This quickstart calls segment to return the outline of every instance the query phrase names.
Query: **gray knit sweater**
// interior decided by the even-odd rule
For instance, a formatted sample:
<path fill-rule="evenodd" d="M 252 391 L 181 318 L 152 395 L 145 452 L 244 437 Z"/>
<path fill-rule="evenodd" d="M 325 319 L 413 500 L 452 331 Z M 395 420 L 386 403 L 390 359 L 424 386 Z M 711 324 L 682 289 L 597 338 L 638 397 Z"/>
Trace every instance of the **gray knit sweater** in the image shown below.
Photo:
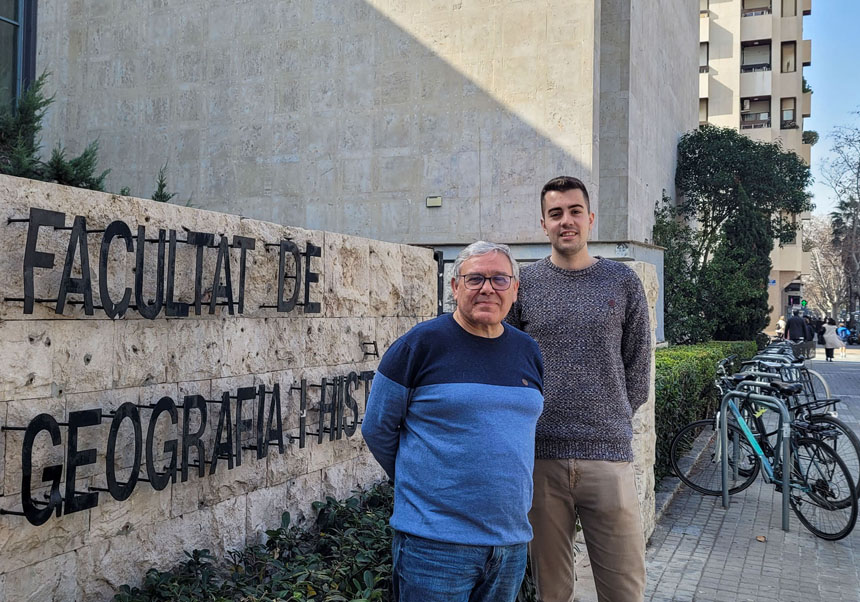
<path fill-rule="evenodd" d="M 556 267 L 548 257 L 522 269 L 518 298 L 506 320 L 532 336 L 538 343 L 544 359 L 544 410 L 536 425 L 536 458 L 574 458 L 619 461 L 633 461 L 631 416 L 647 399 L 650 375 L 651 339 L 648 307 L 641 281 L 630 268 L 621 263 L 597 257 L 596 264 L 581 270 L 568 270 Z"/>

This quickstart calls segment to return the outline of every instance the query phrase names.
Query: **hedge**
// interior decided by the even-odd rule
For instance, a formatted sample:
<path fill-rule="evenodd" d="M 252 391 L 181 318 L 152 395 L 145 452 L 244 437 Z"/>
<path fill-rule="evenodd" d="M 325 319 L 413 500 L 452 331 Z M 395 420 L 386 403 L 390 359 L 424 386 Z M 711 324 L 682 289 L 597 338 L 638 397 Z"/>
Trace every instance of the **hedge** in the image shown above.
<path fill-rule="evenodd" d="M 713 416 L 718 404 L 717 392 L 713 385 L 718 361 L 734 353 L 742 360 L 752 358 L 758 350 L 754 341 L 713 341 L 707 343 L 685 346 L 674 346 L 657 350 L 655 357 L 656 370 L 655 393 L 656 452 L 655 477 L 656 484 L 670 472 L 669 447 L 674 433 L 681 427 L 695 420 Z"/>

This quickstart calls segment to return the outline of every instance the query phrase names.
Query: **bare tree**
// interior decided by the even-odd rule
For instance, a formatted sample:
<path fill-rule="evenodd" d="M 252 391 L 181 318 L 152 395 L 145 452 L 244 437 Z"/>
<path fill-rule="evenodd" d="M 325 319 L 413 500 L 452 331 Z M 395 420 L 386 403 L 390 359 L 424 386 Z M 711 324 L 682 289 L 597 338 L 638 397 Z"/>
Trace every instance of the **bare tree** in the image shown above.
<path fill-rule="evenodd" d="M 860 126 L 840 126 L 835 129 L 831 136 L 833 140 L 832 154 L 825 164 L 824 173 L 825 180 L 836 196 L 837 208 L 831 215 L 834 244 L 839 247 L 848 283 L 848 307 L 853 311 L 860 300 Z M 860 116 L 860 111 L 854 114 Z"/>
<path fill-rule="evenodd" d="M 815 216 L 804 228 L 804 248 L 810 252 L 810 274 L 804 285 L 804 296 L 810 300 L 812 305 L 836 320 L 839 316 L 839 311 L 845 304 L 848 291 L 848 279 L 845 272 L 841 250 L 833 241 L 831 222 L 823 217 Z"/>

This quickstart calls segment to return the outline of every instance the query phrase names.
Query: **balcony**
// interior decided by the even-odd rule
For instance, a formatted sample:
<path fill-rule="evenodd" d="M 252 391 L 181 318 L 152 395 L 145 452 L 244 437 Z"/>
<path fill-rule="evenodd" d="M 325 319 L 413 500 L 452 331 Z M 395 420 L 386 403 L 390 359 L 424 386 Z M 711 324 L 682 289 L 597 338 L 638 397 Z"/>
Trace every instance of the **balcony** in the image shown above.
<path fill-rule="evenodd" d="M 744 98 L 751 97 L 770 96 L 772 89 L 772 72 L 769 68 L 765 70 L 760 69 L 748 70 L 742 70 L 740 77 L 740 92 L 739 97 Z"/>
<path fill-rule="evenodd" d="M 741 130 L 750 129 L 771 128 L 770 113 L 768 112 L 746 112 L 741 114 Z"/>
<path fill-rule="evenodd" d="M 742 42 L 747 42 L 757 40 L 769 40 L 773 38 L 773 24 L 774 20 L 769 10 L 761 9 L 751 9 L 750 14 L 744 14 L 740 24 L 740 38 Z"/>
<path fill-rule="evenodd" d="M 797 129 L 798 125 L 796 121 L 792 119 L 783 119 L 780 126 L 782 130 L 789 129 Z"/>
<path fill-rule="evenodd" d="M 811 8 L 812 0 L 802 0 L 802 15 L 807 16 L 811 14 Z"/>
<path fill-rule="evenodd" d="M 811 102 L 812 92 L 805 92 L 802 96 L 802 117 L 807 118 L 811 116 Z"/>
<path fill-rule="evenodd" d="M 700 67 L 699 82 L 699 98 L 709 98 L 709 81 L 710 77 L 707 71 L 703 72 Z"/>
<path fill-rule="evenodd" d="M 801 60 L 804 67 L 811 66 L 811 40 L 802 40 L 800 51 Z"/>

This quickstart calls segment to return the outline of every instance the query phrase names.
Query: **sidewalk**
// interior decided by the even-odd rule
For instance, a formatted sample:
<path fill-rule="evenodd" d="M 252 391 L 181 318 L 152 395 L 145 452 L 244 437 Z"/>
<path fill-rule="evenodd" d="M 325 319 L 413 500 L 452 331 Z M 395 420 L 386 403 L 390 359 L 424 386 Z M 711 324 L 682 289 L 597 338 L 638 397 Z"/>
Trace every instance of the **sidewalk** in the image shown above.
<path fill-rule="evenodd" d="M 860 601 L 860 527 L 843 540 L 836 542 L 820 540 L 807 531 L 792 512 L 789 533 L 781 531 L 781 496 L 760 478 L 749 489 L 732 497 L 729 509 L 722 509 L 720 498 L 702 496 L 683 486 L 661 514 L 646 550 L 647 585 L 645 599 L 652 601 L 740 601 L 775 602 Z M 833 395 L 844 400 L 838 407 L 840 418 L 860 433 L 860 348 L 854 346 L 846 359 L 836 358 L 834 362 L 825 362 L 823 348 L 818 349 L 816 359 L 809 362 L 809 367 L 824 375 Z M 591 602 L 597 600 L 587 558 L 578 561 L 577 602 Z M 661 484 L 663 489 L 671 485 L 669 478 Z"/>

